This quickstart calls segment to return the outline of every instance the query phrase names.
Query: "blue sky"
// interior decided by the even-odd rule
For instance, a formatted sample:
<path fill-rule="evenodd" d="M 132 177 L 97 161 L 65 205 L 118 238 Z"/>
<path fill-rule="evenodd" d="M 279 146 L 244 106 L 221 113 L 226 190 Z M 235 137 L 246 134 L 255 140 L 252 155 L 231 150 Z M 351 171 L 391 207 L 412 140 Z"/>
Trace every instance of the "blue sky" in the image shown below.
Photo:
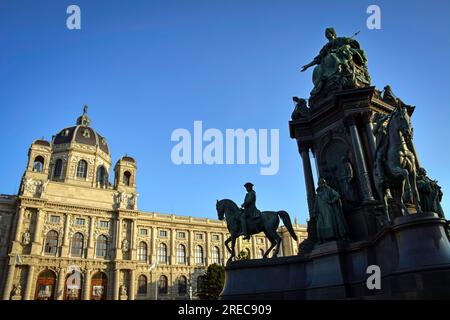
<path fill-rule="evenodd" d="M 304 224 L 307 217 L 306 196 L 301 162 L 295 142 L 289 138 L 288 123 L 293 107 L 291 96 L 307 97 L 312 88 L 311 71 L 300 73 L 298 68 L 311 60 L 325 43 L 324 28 L 334 26 L 338 34 L 349 36 L 361 29 L 358 39 L 368 55 L 372 83 L 381 89 L 388 83 L 403 101 L 417 106 L 413 119 L 416 147 L 422 163 L 431 178 L 438 179 L 444 190 L 444 210 L 449 211 L 448 198 L 450 187 L 450 152 L 447 144 L 450 137 L 450 6 L 448 1 L 340 1 L 210 0 L 118 1 L 106 0 L 44 1 L 0 0 L 0 137 L 2 178 L 0 182 L 0 193 L 16 194 L 26 164 L 28 148 L 33 140 L 42 137 L 49 139 L 64 127 L 73 125 L 87 102 L 92 126 L 108 139 L 114 164 L 125 152 L 137 159 L 139 204 L 141 210 L 216 218 L 215 199 L 230 198 L 240 204 L 245 194 L 243 182 L 253 181 L 258 197 L 257 206 L 262 210 L 286 210 Z M 202 120 L 204 128 L 280 129 L 280 169 L 276 176 L 260 176 L 260 165 L 173 165 L 170 156 L 174 143 L 170 139 L 172 131 L 178 128 L 193 130 L 194 120 Z M 366 8 L 371 4 L 379 4 L 382 14 L 382 30 L 366 29 Z M 72 3 L 81 7 L 82 30 L 66 29 L 66 9 Z"/>

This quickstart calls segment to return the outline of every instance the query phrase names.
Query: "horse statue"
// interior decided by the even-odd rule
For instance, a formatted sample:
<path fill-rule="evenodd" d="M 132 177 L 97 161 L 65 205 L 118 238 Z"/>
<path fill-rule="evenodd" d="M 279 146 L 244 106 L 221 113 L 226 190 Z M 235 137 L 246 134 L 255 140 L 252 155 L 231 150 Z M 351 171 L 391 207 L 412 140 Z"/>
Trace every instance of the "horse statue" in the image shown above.
<path fill-rule="evenodd" d="M 404 215 L 410 214 L 405 203 L 413 203 L 418 213 L 422 212 L 419 202 L 419 195 L 416 182 L 416 158 L 412 144 L 412 140 L 413 130 L 411 126 L 410 117 L 414 111 L 414 107 L 400 104 L 390 115 L 382 117 L 377 126 L 377 145 L 375 156 L 376 160 L 374 171 L 374 182 L 379 196 L 383 201 L 384 211 L 388 223 L 390 220 L 388 198 L 388 189 L 400 209 L 401 214 Z"/>
<path fill-rule="evenodd" d="M 293 229 L 290 217 L 288 213 L 284 211 L 273 212 L 271 211 L 263 211 L 261 214 L 249 221 L 247 229 L 249 234 L 251 235 L 263 232 L 269 240 L 271 244 L 268 250 L 264 253 L 263 258 L 266 258 L 270 251 L 276 246 L 273 255 L 275 258 L 278 254 L 282 239 L 277 232 L 280 220 L 281 219 L 288 230 L 292 238 L 297 241 L 298 239 Z M 228 230 L 230 234 L 229 238 L 225 240 L 225 245 L 230 254 L 228 262 L 232 260 L 235 256 L 235 249 L 236 239 L 243 234 L 242 233 L 240 215 L 243 214 L 241 209 L 232 200 L 227 199 L 217 200 L 216 207 L 219 220 L 226 220 Z M 228 245 L 231 241 L 231 247 Z"/>

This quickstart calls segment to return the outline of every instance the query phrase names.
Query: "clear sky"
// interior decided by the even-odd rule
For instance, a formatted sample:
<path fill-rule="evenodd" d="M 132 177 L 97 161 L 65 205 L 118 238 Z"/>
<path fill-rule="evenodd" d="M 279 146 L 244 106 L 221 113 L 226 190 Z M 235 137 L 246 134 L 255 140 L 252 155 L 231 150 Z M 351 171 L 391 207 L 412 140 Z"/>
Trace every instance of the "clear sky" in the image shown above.
<path fill-rule="evenodd" d="M 0 166 L 2 170 L 0 193 L 16 194 L 26 164 L 28 148 L 33 140 L 42 137 L 49 139 L 64 127 L 73 125 L 87 102 L 92 126 L 108 139 L 114 164 L 125 152 L 137 159 L 139 203 L 140 210 L 215 218 L 215 199 L 231 198 L 240 204 L 245 194 L 244 182 L 253 181 L 258 197 L 257 206 L 262 210 L 286 210 L 303 224 L 307 217 L 306 198 L 302 168 L 295 141 L 289 138 L 288 123 L 293 107 L 292 96 L 308 97 L 312 87 L 311 70 L 300 74 L 299 68 L 311 60 L 325 43 L 324 28 L 334 26 L 339 36 L 350 36 L 361 29 L 357 38 L 367 54 L 373 84 L 381 89 L 388 83 L 403 101 L 417 106 L 413 119 L 416 147 L 422 163 L 431 178 L 439 180 L 444 192 L 444 210 L 450 215 L 449 125 L 450 113 L 450 1 L 435 0 L 419 1 L 346 1 L 204 0 L 101 1 L 97 0 L 46 1 L 0 0 Z M 280 129 L 280 167 L 277 175 L 260 176 L 260 165 L 174 165 L 171 160 L 171 132 L 178 128 L 186 128 L 192 132 L 194 120 L 201 120 L 205 128 Z M 72 3 L 81 7 L 81 30 L 67 30 L 66 25 L 66 9 Z M 381 7 L 381 30 L 370 30 L 366 28 L 367 8 L 372 3 Z"/>

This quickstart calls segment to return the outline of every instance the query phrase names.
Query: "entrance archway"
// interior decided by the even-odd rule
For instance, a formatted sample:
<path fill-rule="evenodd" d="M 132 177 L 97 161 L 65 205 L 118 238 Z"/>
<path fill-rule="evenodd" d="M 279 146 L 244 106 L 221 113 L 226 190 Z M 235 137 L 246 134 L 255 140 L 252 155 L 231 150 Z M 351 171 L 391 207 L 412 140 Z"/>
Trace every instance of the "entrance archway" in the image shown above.
<path fill-rule="evenodd" d="M 107 277 L 105 273 L 101 272 L 97 272 L 92 276 L 91 285 L 91 300 L 106 300 L 107 294 Z"/>
<path fill-rule="evenodd" d="M 36 286 L 35 300 L 54 300 L 55 289 L 56 281 L 56 274 L 51 270 L 47 269 L 43 271 L 38 275 Z"/>
<path fill-rule="evenodd" d="M 79 279 L 75 278 L 72 274 L 68 274 L 65 279 L 64 300 L 81 300 L 82 297 L 83 279 L 81 275 L 79 275 Z"/>

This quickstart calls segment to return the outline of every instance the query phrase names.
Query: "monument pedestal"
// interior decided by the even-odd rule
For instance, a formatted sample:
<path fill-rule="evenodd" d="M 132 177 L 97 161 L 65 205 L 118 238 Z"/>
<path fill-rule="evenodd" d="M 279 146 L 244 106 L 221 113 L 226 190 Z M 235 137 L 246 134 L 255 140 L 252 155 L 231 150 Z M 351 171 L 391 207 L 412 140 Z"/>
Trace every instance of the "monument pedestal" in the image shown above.
<path fill-rule="evenodd" d="M 332 242 L 315 246 L 311 252 L 304 255 L 269 259 L 236 261 L 228 264 L 226 270 L 225 286 L 221 296 L 222 300 L 243 299 L 304 299 L 308 300 L 327 299 L 450 299 L 450 244 L 447 229 L 447 221 L 438 217 L 436 213 L 423 213 L 396 218 L 392 225 L 384 227 L 370 240 L 350 243 Z M 367 274 L 367 268 L 372 265 L 379 266 L 381 273 L 381 289 L 368 289 L 366 282 L 371 273 Z"/>

